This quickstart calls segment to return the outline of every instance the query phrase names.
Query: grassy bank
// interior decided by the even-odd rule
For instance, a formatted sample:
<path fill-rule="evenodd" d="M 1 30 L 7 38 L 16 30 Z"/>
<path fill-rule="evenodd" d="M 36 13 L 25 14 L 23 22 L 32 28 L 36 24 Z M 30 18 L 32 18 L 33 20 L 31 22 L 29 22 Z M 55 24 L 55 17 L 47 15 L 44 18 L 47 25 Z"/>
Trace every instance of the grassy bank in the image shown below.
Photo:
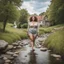
<path fill-rule="evenodd" d="M 2 30 L 1 30 L 3 26 L 3 25 L 0 21 L 0 39 L 3 40 L 7 41 L 8 43 L 12 43 L 16 41 L 17 40 L 19 40 L 23 39 L 28 38 L 27 33 L 27 29 L 23 29 L 13 28 L 13 24 L 7 23 L 6 30 L 6 32 L 2 32 Z M 62 25 L 56 25 L 58 26 L 46 27 L 40 27 L 39 33 L 40 35 L 45 33 L 49 33 L 52 32 L 53 28 L 56 27 L 60 27 Z"/>
<path fill-rule="evenodd" d="M 61 29 L 51 34 L 47 39 L 48 40 L 46 40 L 44 45 L 48 47 L 49 49 L 53 50 L 53 52 L 61 54 L 64 54 L 64 29 Z"/>
<path fill-rule="evenodd" d="M 27 34 L 26 31 L 28 30 L 24 29 L 17 29 L 12 27 L 13 25 L 9 23 L 8 23 L 6 27 L 6 32 L 2 32 L 0 29 L 0 39 L 3 40 L 7 41 L 9 43 L 13 43 L 14 41 L 22 39 L 27 38 Z M 2 24 L 0 23 L 1 24 L 0 26 L 2 29 Z"/>
<path fill-rule="evenodd" d="M 51 33 L 54 29 L 55 28 L 63 27 L 64 25 L 64 24 L 59 24 L 61 25 L 57 25 L 48 27 L 40 27 L 39 32 L 40 35 L 46 33 Z"/>

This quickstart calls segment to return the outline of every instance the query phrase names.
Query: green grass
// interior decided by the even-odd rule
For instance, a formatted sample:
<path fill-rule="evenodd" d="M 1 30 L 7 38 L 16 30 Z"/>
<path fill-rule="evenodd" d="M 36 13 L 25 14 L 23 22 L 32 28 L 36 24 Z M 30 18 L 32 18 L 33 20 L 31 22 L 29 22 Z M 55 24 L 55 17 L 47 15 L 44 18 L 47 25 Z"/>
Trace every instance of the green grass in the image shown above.
<path fill-rule="evenodd" d="M 62 30 L 57 31 L 49 36 L 45 42 L 44 45 L 48 47 L 49 49 L 53 50 L 53 52 L 61 54 L 64 54 L 64 29 L 60 29 Z"/>
<path fill-rule="evenodd" d="M 57 25 L 48 27 L 40 27 L 39 32 L 39 34 L 49 33 L 53 32 L 51 31 L 55 29 L 54 28 L 64 27 L 64 24 L 59 24 L 61 25 Z"/>
<path fill-rule="evenodd" d="M 9 23 L 8 23 L 6 27 L 6 31 L 4 32 L 3 32 L 0 30 L 0 37 L 1 40 L 5 40 L 6 41 L 10 44 L 18 40 L 24 39 L 27 38 L 27 30 L 25 29 L 19 29 L 11 27 L 13 26 L 13 25 Z M 0 29 L 3 28 L 2 27 L 2 23 L 0 23 L 0 27 L 1 27 Z"/>
<path fill-rule="evenodd" d="M 2 22 L 0 22 L 0 39 L 3 40 L 7 41 L 8 43 L 12 43 L 16 41 L 17 40 L 24 39 L 28 38 L 27 33 L 27 29 L 21 29 L 11 27 L 13 26 L 13 24 L 7 23 L 6 28 L 6 32 L 2 32 L 2 30 L 1 30 L 3 26 Z M 42 28 L 41 26 L 39 33 L 39 34 L 50 33 L 52 31 L 53 27 L 57 27 L 58 26 L 53 26 L 51 27 L 46 27 Z M 60 24 L 58 27 L 61 26 Z"/>

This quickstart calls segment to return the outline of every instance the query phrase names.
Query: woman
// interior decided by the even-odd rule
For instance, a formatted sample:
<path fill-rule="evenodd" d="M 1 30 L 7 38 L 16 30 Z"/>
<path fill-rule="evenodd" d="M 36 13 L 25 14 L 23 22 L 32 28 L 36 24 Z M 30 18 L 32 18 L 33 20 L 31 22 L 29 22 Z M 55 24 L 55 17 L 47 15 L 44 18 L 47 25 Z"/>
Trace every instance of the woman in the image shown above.
<path fill-rule="evenodd" d="M 36 16 L 32 16 L 30 19 L 30 21 L 28 23 L 28 36 L 29 36 L 31 41 L 30 43 L 31 45 L 33 51 L 34 49 L 34 45 L 35 43 L 34 42 L 36 37 L 37 37 L 39 29 L 38 31 L 38 21 Z"/>

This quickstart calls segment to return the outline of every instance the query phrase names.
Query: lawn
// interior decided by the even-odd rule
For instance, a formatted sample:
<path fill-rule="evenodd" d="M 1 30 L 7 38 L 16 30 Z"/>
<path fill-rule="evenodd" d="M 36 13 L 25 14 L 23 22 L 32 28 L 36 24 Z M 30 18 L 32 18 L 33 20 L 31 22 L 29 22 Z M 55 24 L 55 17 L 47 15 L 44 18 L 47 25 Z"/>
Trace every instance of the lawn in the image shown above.
<path fill-rule="evenodd" d="M 20 40 L 26 38 L 27 38 L 27 30 L 25 29 L 21 29 L 13 28 L 13 24 L 7 23 L 6 30 L 7 31 L 3 32 L 0 30 L 0 39 L 3 40 L 7 41 L 8 43 L 12 43 L 18 40 Z M 0 29 L 2 29 L 2 23 L 0 23 Z"/>

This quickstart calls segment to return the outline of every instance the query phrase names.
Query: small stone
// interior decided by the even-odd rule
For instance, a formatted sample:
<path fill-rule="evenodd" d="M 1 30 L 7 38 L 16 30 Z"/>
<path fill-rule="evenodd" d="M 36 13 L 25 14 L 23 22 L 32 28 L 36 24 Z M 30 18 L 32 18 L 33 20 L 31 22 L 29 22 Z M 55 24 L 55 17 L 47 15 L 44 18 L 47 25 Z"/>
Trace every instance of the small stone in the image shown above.
<path fill-rule="evenodd" d="M 20 45 L 18 43 L 13 43 L 12 45 L 16 46 Z"/>
<path fill-rule="evenodd" d="M 24 56 L 27 57 L 27 55 Z"/>
<path fill-rule="evenodd" d="M 42 48 L 39 50 L 43 51 L 47 51 L 47 48 Z"/>
<path fill-rule="evenodd" d="M 7 49 L 9 50 L 13 49 L 13 45 L 8 45 Z"/>
<path fill-rule="evenodd" d="M 50 52 L 51 52 L 51 50 L 47 50 Z"/>
<path fill-rule="evenodd" d="M 15 52 L 15 54 L 19 54 L 19 52 Z"/>
<path fill-rule="evenodd" d="M 36 48 L 41 48 L 41 45 L 37 45 L 39 46 L 36 46 Z"/>
<path fill-rule="evenodd" d="M 61 58 L 61 56 L 56 54 L 52 54 L 50 55 L 56 58 Z"/>
<path fill-rule="evenodd" d="M 4 57 L 0 56 L 0 60 L 1 59 Z"/>
<path fill-rule="evenodd" d="M 15 46 L 12 48 L 16 49 L 18 47 Z"/>
<path fill-rule="evenodd" d="M 8 60 L 5 60 L 5 63 L 10 63 L 12 61 Z"/>
<path fill-rule="evenodd" d="M 10 64 L 8 63 L 3 63 L 6 64 Z"/>
<path fill-rule="evenodd" d="M 3 60 L 7 60 L 8 58 L 7 57 L 3 57 Z"/>
<path fill-rule="evenodd" d="M 15 54 L 12 52 L 8 52 L 10 51 L 6 52 L 6 54 L 11 55 Z"/>
<path fill-rule="evenodd" d="M 21 46 L 17 46 L 17 48 L 21 48 Z"/>
<path fill-rule="evenodd" d="M 15 57 L 10 57 L 7 59 L 13 60 L 14 58 Z"/>
<path fill-rule="evenodd" d="M 17 57 L 18 55 L 17 54 L 13 54 L 13 57 Z"/>

